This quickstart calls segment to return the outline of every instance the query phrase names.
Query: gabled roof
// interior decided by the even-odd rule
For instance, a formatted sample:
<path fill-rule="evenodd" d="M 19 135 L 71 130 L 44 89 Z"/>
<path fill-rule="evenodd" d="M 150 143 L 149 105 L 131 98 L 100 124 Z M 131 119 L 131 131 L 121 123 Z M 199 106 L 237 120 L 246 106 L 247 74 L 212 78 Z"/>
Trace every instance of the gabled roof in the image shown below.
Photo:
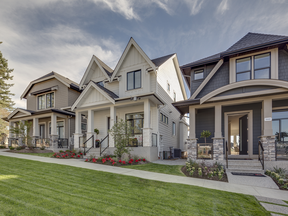
<path fill-rule="evenodd" d="M 112 77 L 113 70 L 103 62 L 97 57 L 94 55 L 93 55 L 87 68 L 80 82 L 80 87 L 81 89 L 84 84 L 85 80 L 88 75 L 93 64 L 95 62 L 96 64 L 100 69 L 108 80 L 110 80 L 111 75 Z"/>
<path fill-rule="evenodd" d="M 8 115 L 7 119 L 9 120 L 10 119 L 19 112 L 21 112 L 26 115 L 29 116 L 27 115 L 31 115 L 35 112 L 34 111 L 22 109 L 23 108 L 16 108 L 13 112 Z"/>
<path fill-rule="evenodd" d="M 206 64 L 213 63 L 218 61 L 222 58 L 231 55 L 233 55 L 241 53 L 258 49 L 263 48 L 268 46 L 277 45 L 283 43 L 287 43 L 288 41 L 288 36 L 276 35 L 253 33 L 249 32 L 247 34 L 234 44 L 225 51 L 216 54 L 190 63 L 182 66 L 179 68 L 184 69 L 190 67 L 195 67 L 200 66 Z"/>
<path fill-rule="evenodd" d="M 30 82 L 28 86 L 24 91 L 20 98 L 26 98 L 27 95 L 30 90 L 35 84 L 40 83 L 47 80 L 54 78 L 58 80 L 68 87 L 69 88 L 71 88 L 80 92 L 78 83 L 75 82 L 53 71 L 41 77 Z"/>
<path fill-rule="evenodd" d="M 129 51 L 131 46 L 134 46 L 136 49 L 142 56 L 150 66 L 154 70 L 156 70 L 156 66 L 155 65 L 151 60 L 141 48 L 132 37 L 131 37 L 124 51 L 117 64 L 111 77 L 111 79 L 112 81 L 118 72 L 125 58 Z"/>
<path fill-rule="evenodd" d="M 113 99 L 119 98 L 120 97 L 113 92 L 101 85 L 100 84 L 93 81 L 92 82 L 94 83 L 101 89 L 104 91 Z"/>

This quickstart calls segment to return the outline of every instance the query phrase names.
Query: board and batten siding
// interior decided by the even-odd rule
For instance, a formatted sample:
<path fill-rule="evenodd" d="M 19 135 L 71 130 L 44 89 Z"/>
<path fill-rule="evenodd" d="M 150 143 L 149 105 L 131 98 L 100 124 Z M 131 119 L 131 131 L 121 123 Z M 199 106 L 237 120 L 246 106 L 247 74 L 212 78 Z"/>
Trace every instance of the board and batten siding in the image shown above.
<path fill-rule="evenodd" d="M 118 97 L 119 95 L 119 83 L 118 81 L 114 81 L 110 83 L 108 82 L 109 83 L 105 83 L 104 87 L 116 94 Z"/>
<path fill-rule="evenodd" d="M 85 85 L 89 85 L 88 84 L 91 80 L 95 82 L 100 82 L 108 78 L 104 75 L 104 73 L 103 72 L 95 62 L 93 62 L 93 63 L 84 82 Z"/>
<path fill-rule="evenodd" d="M 37 91 L 55 86 L 58 86 L 58 90 L 55 91 L 54 100 L 55 109 L 60 109 L 68 106 L 68 87 L 61 82 L 54 78 L 44 81 L 40 83 L 34 84 L 30 91 L 28 93 Z M 38 109 L 37 99 L 37 95 L 33 95 L 29 96 L 28 94 L 27 99 L 27 108 L 28 110 L 37 111 Z"/>

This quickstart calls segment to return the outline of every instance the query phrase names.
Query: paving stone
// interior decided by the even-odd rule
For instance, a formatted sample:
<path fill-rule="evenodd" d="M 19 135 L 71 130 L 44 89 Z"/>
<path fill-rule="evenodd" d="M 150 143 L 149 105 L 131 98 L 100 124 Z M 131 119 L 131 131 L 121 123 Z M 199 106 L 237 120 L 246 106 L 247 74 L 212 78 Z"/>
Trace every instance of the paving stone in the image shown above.
<path fill-rule="evenodd" d="M 288 208 L 288 204 L 285 202 L 279 199 L 267 198 L 268 197 L 255 196 L 258 201 L 268 202 L 271 203 L 283 205 L 287 205 Z"/>
<path fill-rule="evenodd" d="M 287 207 L 276 205 L 265 203 L 260 202 L 260 203 L 267 211 L 279 213 L 286 214 L 288 214 L 288 207 Z"/>
<path fill-rule="evenodd" d="M 282 216 L 284 215 L 274 214 L 276 213 L 271 213 L 271 216 Z"/>

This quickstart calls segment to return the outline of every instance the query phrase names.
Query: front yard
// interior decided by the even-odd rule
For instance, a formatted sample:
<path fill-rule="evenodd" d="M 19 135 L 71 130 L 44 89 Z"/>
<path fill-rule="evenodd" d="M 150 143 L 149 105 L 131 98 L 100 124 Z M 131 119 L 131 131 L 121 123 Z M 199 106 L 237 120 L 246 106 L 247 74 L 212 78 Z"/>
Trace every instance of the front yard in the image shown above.
<path fill-rule="evenodd" d="M 45 163 L 33 161 L 0 156 L 0 198 L 1 214 L 6 215 L 97 215 L 210 215 L 270 215 L 262 207 L 254 197 L 245 195 L 180 184 L 176 184 L 154 181 L 133 177 L 61 165 Z"/>

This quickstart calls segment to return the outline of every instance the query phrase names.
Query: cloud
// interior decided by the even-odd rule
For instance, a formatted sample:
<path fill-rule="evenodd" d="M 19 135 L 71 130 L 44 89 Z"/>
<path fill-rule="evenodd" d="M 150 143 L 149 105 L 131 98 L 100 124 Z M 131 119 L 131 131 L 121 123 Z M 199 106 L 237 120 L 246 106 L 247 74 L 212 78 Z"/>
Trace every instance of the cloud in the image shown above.
<path fill-rule="evenodd" d="M 204 2 L 204 0 L 184 0 L 184 1 L 186 4 L 190 9 L 190 15 L 194 15 L 198 14 L 201 9 Z"/>
<path fill-rule="evenodd" d="M 218 7 L 217 8 L 217 13 L 220 14 L 224 14 L 226 10 L 227 11 L 229 9 L 228 4 L 228 0 L 222 0 Z"/>

